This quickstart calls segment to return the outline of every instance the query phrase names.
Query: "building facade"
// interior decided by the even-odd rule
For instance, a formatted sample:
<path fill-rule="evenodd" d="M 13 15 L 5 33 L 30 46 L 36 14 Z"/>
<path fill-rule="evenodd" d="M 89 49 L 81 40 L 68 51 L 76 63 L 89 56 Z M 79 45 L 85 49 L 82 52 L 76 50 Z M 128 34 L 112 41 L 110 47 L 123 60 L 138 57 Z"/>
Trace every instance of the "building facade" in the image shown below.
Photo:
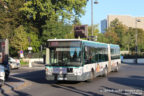
<path fill-rule="evenodd" d="M 144 30 L 144 17 L 136 17 L 124 15 L 109 15 L 108 14 L 107 19 L 102 20 L 101 23 L 101 31 L 102 33 L 106 32 L 106 30 L 110 25 L 110 24 L 113 20 L 117 19 L 123 24 L 129 27 L 136 28 L 140 28 Z"/>

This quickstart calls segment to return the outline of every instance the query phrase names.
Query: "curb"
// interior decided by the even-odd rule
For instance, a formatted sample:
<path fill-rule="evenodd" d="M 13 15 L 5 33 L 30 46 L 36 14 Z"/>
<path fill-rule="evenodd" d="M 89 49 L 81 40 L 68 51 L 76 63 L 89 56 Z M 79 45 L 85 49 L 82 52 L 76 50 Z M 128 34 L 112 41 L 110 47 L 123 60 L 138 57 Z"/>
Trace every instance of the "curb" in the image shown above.
<path fill-rule="evenodd" d="M 17 87 L 15 87 L 15 90 L 20 90 L 26 88 L 26 87 L 31 85 L 31 82 L 27 80 L 21 78 L 15 77 L 13 77 L 23 81 L 24 83 Z"/>
<path fill-rule="evenodd" d="M 45 66 L 41 67 L 21 67 L 21 69 L 45 69 Z"/>
<path fill-rule="evenodd" d="M 17 83 L 16 81 L 16 84 L 9 85 L 8 82 L 4 82 L 6 83 L 0 88 L 1 89 L 0 96 L 2 94 L 3 96 L 3 92 L 4 93 L 8 94 L 6 93 L 12 93 L 19 90 L 26 88 L 26 87 L 31 85 L 31 82 L 27 80 L 15 77 L 11 76 L 13 78 L 20 81 L 21 82 L 18 82 L 19 83 L 21 84 L 17 84 Z"/>

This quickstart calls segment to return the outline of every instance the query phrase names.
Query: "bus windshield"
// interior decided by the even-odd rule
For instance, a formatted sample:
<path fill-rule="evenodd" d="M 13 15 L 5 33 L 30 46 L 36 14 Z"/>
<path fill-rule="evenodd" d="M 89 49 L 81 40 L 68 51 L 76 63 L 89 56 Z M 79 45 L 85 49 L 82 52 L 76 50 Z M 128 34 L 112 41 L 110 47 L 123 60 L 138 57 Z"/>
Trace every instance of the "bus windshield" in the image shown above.
<path fill-rule="evenodd" d="M 54 47 L 52 48 L 51 46 L 50 51 L 50 65 L 53 66 L 80 66 L 81 64 L 81 48 L 79 47 L 63 47 L 65 48 L 59 47 Z"/>

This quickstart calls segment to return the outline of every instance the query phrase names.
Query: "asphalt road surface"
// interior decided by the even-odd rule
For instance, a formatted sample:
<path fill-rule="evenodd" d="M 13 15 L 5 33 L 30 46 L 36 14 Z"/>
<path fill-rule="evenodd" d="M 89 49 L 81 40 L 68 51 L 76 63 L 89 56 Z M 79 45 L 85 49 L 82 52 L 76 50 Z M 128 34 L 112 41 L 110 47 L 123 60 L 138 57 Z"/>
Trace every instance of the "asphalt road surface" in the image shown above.
<path fill-rule="evenodd" d="M 12 75 L 15 77 L 19 77 L 30 81 L 32 84 L 24 89 L 22 90 L 17 91 L 10 94 L 5 93 L 6 96 L 144 96 L 144 64 L 137 64 L 139 65 L 133 64 L 122 64 L 120 69 L 119 72 L 113 72 L 109 74 L 107 78 L 105 77 L 99 77 L 95 78 L 92 82 L 61 82 L 49 81 L 45 80 L 44 69 L 33 69 L 35 70 L 30 69 L 26 69 L 16 70 L 12 71 Z"/>

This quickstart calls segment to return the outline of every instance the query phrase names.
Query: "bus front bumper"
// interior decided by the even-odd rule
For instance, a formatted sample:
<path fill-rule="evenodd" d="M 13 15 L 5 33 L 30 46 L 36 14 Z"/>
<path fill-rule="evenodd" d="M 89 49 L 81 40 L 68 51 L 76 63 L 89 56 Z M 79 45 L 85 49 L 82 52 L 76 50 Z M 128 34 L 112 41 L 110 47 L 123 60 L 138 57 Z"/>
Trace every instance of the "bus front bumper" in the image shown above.
<path fill-rule="evenodd" d="M 50 75 L 46 74 L 46 79 L 48 80 L 52 80 L 65 81 L 85 81 L 86 80 L 84 75 L 83 74 L 81 75 L 67 74 L 61 74 L 63 75 L 59 74 L 54 74 Z"/>

